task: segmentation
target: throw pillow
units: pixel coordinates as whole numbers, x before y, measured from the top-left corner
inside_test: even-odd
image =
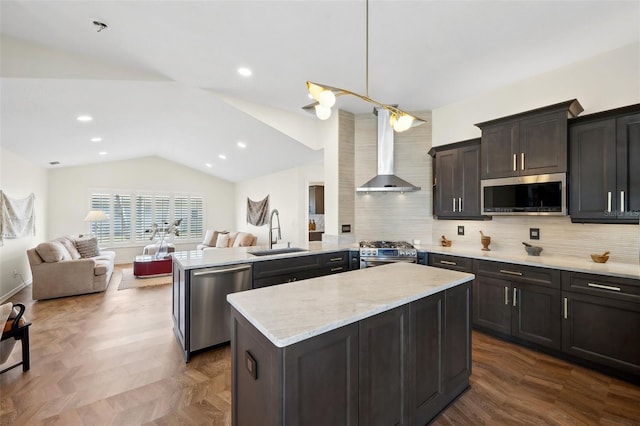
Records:
[[[80,254],[81,258],[89,258],[97,256],[100,254],[96,238],[94,237],[82,237],[84,238],[79,238],[75,240],[75,244],[77,249]]]
[[[208,246],[214,245],[217,240],[217,231],[211,230],[207,230],[201,244],[206,245],[210,245]]]
[[[72,260],[80,259],[82,257],[81,256],[76,247],[74,242],[71,240],[65,237],[64,237],[57,240],[58,241],[63,245],[68,252]]]
[[[246,247],[251,246],[254,237],[252,234],[244,232],[240,232],[236,237],[236,238],[234,242],[233,247]]]
[[[222,248],[227,248],[229,244],[229,234],[219,234],[216,243],[215,247]]]
[[[36,247],[36,251],[45,263],[51,263],[58,262],[64,260],[70,260],[71,256],[65,248],[60,242],[56,241],[50,241],[41,243]]]

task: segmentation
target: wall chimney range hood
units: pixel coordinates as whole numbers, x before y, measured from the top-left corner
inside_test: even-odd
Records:
[[[390,112],[383,108],[375,107],[374,112],[378,118],[377,123],[378,127],[377,138],[377,152],[378,174],[361,186],[356,189],[357,192],[409,192],[421,190],[421,188],[413,185],[397,176],[393,174],[394,148],[394,132],[389,123],[390,116]]]

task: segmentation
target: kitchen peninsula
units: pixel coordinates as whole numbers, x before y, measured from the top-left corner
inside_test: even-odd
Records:
[[[426,424],[468,387],[471,367],[471,274],[405,263],[393,264],[332,275],[227,295],[232,308],[232,416],[234,425],[270,424]]]

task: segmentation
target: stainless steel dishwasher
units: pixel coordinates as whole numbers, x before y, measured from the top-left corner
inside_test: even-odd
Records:
[[[192,270],[190,274],[190,339],[189,348],[190,352],[226,342],[230,340],[230,307],[226,300],[227,294],[251,289],[252,279],[252,268],[250,263],[230,266],[205,268]]]

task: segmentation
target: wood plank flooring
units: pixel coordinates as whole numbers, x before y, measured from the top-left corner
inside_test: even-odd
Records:
[[[189,364],[184,363],[172,330],[170,285],[117,291],[117,280],[113,280],[105,293],[32,302],[30,286],[13,297],[11,301],[25,303],[31,326],[31,370],[24,374],[20,367],[0,375],[0,425],[170,425],[183,424],[230,425],[230,353],[228,345],[194,356]],[[569,363],[474,332],[473,339],[473,370],[470,389],[432,422],[436,425],[522,424],[531,425],[640,425],[640,387]],[[11,362],[19,355],[19,347],[15,347]]]

